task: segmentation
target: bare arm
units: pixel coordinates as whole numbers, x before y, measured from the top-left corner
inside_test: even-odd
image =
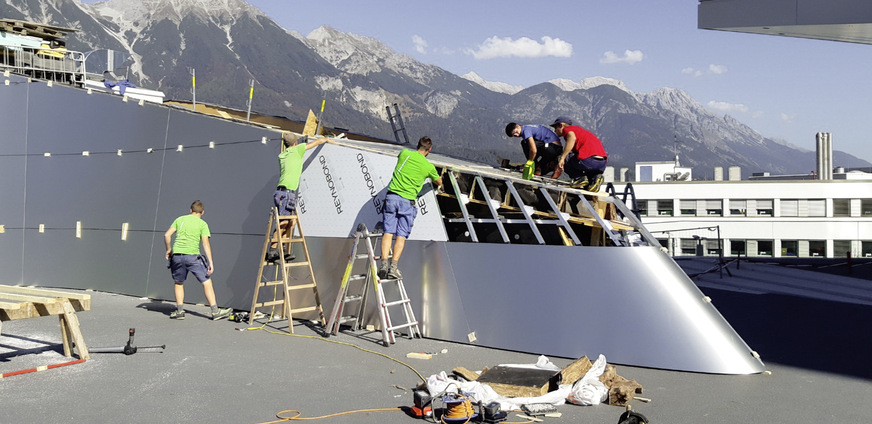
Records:
[[[566,132],[564,137],[566,142],[566,146],[565,146],[558,162],[558,168],[562,170],[564,169],[565,160],[568,155],[573,149],[576,142],[576,138],[575,133],[571,132]]]
[[[212,254],[210,242],[210,237],[203,235],[205,236],[201,236],[201,239],[203,246],[204,251],[209,264],[208,269],[208,273],[211,275],[214,271],[214,262],[212,258]]]
[[[536,157],[537,151],[537,149],[535,141],[533,138],[534,137],[530,137],[526,139],[528,143],[529,147],[528,154],[528,161],[534,161]]]
[[[164,238],[166,249],[166,257],[168,260],[172,252],[172,235],[176,232],[175,228],[171,227],[165,232],[164,237]]]
[[[320,145],[325,143],[329,143],[334,144],[334,141],[326,137],[321,137],[317,139],[306,143],[306,150],[312,149]]]

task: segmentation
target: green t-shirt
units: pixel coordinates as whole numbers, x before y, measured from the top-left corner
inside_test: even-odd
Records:
[[[415,150],[405,149],[399,153],[397,163],[389,187],[389,191],[393,192],[404,198],[411,200],[416,200],[426,178],[429,177],[434,181],[438,179],[439,175],[434,166],[428,161],[424,155]]]
[[[303,162],[303,158],[307,147],[305,143],[300,143],[295,146],[288,148],[283,152],[278,155],[281,171],[278,185],[283,186],[292,191],[297,190],[302,172]]]
[[[204,220],[192,214],[179,217],[173,222],[172,227],[176,230],[175,235],[175,239],[172,248],[172,253],[196,255],[200,253],[200,242],[202,236],[210,237],[211,235],[208,225]]]

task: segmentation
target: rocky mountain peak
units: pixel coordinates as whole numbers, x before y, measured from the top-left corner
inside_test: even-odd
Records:
[[[489,81],[485,80],[475,72],[470,72],[461,76],[461,77],[480,85],[492,91],[507,94],[514,94],[522,90],[525,87],[512,85],[506,83]]]
[[[127,20],[151,19],[156,20],[167,18],[177,22],[186,16],[193,14],[202,17],[214,17],[226,14],[237,17],[247,14],[253,16],[265,16],[258,9],[242,0],[107,0],[94,3],[90,6],[104,16],[112,15],[121,17]]]

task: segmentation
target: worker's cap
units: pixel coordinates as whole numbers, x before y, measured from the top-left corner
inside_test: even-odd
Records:
[[[288,145],[299,143],[305,143],[308,141],[308,137],[304,135],[303,136],[299,136],[293,133],[285,130],[282,134],[282,140]]]
[[[565,116],[558,116],[550,126],[555,127],[559,126],[562,123],[566,123],[564,124],[571,125],[573,121],[569,118]]]

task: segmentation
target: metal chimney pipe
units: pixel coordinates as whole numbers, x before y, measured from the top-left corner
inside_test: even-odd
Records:
[[[826,149],[825,151],[827,160],[826,162],[827,180],[833,180],[833,170],[834,166],[833,159],[832,136],[831,133],[826,133]]]
[[[825,178],[824,172],[823,145],[823,141],[824,137],[822,132],[818,132],[816,135],[816,163],[817,179],[822,180]]]

